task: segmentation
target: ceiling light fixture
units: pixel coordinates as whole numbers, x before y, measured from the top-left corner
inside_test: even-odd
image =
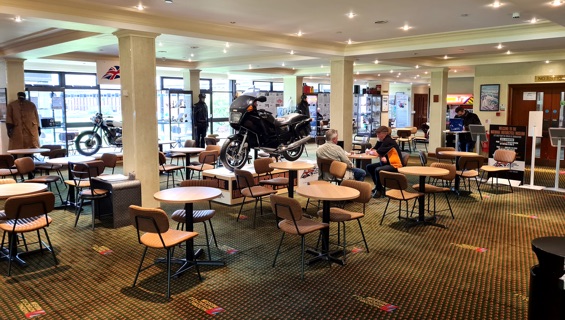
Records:
[[[347,44],[350,45],[352,44],[352,40],[350,39],[348,39]]]
[[[500,42],[496,48],[498,49],[502,49],[503,47],[503,46]]]
[[[549,3],[553,6],[559,6],[563,4],[564,3],[560,0],[554,0]]]
[[[227,51],[224,47],[223,52],[224,54],[228,52]]]
[[[374,64],[379,64],[379,60],[377,58],[375,61],[374,59]]]
[[[539,20],[537,18],[533,17],[529,22],[533,24],[537,23]]]
[[[291,50],[290,53],[292,55],[294,55],[294,50]]]
[[[285,63],[283,61],[282,64],[283,68],[285,65]]]
[[[357,14],[353,13],[354,12],[349,12],[347,15],[347,17],[351,19],[355,17]]]
[[[446,54],[443,58],[443,59],[447,60],[449,58]]]
[[[359,71],[358,72],[357,70],[356,75],[359,75]]]
[[[297,36],[300,37],[304,34],[302,32],[300,29],[297,33]]]
[[[168,4],[172,4],[173,2],[173,0],[164,0],[164,2]]]
[[[415,68],[418,69],[421,67],[418,65],[416,65]]]
[[[137,10],[142,11],[144,10],[144,7],[141,3],[136,6],[135,7]]]
[[[403,25],[405,26],[401,27],[402,30],[407,31],[411,29],[412,29],[412,27],[408,25]]]
[[[502,4],[500,1],[496,0],[492,3],[492,7],[494,8],[498,8],[503,5]]]
[[[225,45],[226,48],[229,48],[230,47],[230,43],[228,42],[226,42]]]
[[[548,60],[546,60],[545,63],[548,64],[551,62]]]
[[[20,17],[22,16],[15,16],[14,21],[18,23],[22,22],[24,20]]]
[[[505,53],[507,54],[511,54],[511,51],[509,50]]]

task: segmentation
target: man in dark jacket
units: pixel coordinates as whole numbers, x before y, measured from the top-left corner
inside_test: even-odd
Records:
[[[379,176],[379,171],[384,171],[397,172],[397,168],[390,163],[388,155],[392,148],[396,149],[397,156],[401,158],[401,152],[399,147],[395,140],[391,138],[389,128],[385,126],[380,126],[376,131],[378,141],[372,149],[368,150],[369,154],[378,155],[381,161],[374,163],[372,163],[366,166],[366,172],[371,175],[372,180],[375,184],[375,188],[373,190],[373,197],[377,198],[381,196],[383,192]]]
[[[195,134],[194,139],[196,142],[196,147],[205,148],[205,138],[207,133],[208,125],[208,110],[207,106],[205,102],[206,95],[202,93],[198,95],[199,100],[195,105],[194,103],[193,112],[194,116],[193,120],[195,130]]]
[[[301,100],[299,104],[297,105],[296,112],[307,116],[310,117],[309,107],[309,103],[307,101],[307,96],[303,94],[301,97]]]
[[[476,114],[468,112],[464,107],[460,106],[455,109],[456,114],[455,118],[462,118],[463,120],[464,130],[469,131],[469,124],[476,124],[480,125],[481,123],[480,119]],[[475,144],[475,142],[470,132],[459,134],[459,150],[462,151],[473,152]]]

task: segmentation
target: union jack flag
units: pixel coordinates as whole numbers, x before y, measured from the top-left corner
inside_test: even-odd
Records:
[[[120,67],[118,66],[112,66],[114,67],[110,67],[106,73],[101,77],[108,80],[113,80],[121,78],[120,77]]]

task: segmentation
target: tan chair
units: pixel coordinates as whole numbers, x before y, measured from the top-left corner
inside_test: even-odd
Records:
[[[412,145],[411,147],[412,141],[412,130],[410,129],[398,129],[397,132],[398,137],[396,141],[400,146],[401,144],[401,150],[404,151],[404,147],[407,142],[409,150],[410,154],[412,151]]]
[[[459,158],[459,163],[458,168],[460,169],[456,171],[457,176],[467,182],[468,191],[471,192],[470,185],[470,179],[474,179],[476,183],[477,189],[479,192],[481,200],[483,200],[482,194],[480,188],[479,173],[479,169],[483,166],[485,157],[478,155],[476,156],[464,156]]]
[[[159,152],[158,154],[159,158],[159,171],[164,173],[167,175],[166,188],[170,187],[169,186],[169,180],[170,176],[172,176],[172,180],[173,186],[175,185],[175,181],[174,177],[176,172],[180,172],[181,176],[181,179],[184,180],[183,174],[182,173],[183,169],[186,169],[182,166],[169,164],[166,163],[166,157],[164,153],[163,152]]]
[[[261,215],[263,215],[263,208],[262,197],[277,193],[277,191],[263,186],[257,185],[253,176],[250,172],[243,170],[239,169],[235,169],[234,171],[238,187],[242,195],[244,196],[236,221],[240,221],[239,220],[246,198],[250,197],[255,199],[254,213],[253,222],[253,228],[257,227],[256,226],[257,207],[258,201],[260,204]]]
[[[97,214],[99,217],[99,206],[97,202],[109,195],[109,191],[104,189],[97,189],[92,186],[92,178],[100,175],[100,173],[104,171],[102,161],[94,161],[87,163],[69,163],[70,171],[74,181],[74,183],[77,188],[81,188],[78,194],[77,200],[80,199],[80,203],[75,212],[76,215],[74,227],[76,228],[85,200],[90,200],[92,205],[91,216],[92,214],[92,231],[95,227],[95,218]],[[84,183],[85,179],[89,183]]]
[[[199,156],[198,164],[189,165],[189,166],[185,167],[190,170],[191,176],[186,178],[191,180],[195,171],[200,173],[206,170],[214,169],[218,158],[219,153],[215,151],[202,151]]]
[[[81,179],[76,179],[71,172],[71,178],[64,181],[65,185],[68,186],[73,187],[75,192],[75,199],[78,199],[80,191],[84,188],[90,188],[90,179],[86,175],[82,175]],[[105,163],[101,160],[94,160],[92,161],[86,162],[90,167],[91,177],[96,177],[102,174],[105,169]],[[83,163],[74,163],[75,171],[85,171],[86,167],[81,164]],[[70,192],[67,195],[67,203],[69,202]],[[68,167],[72,167],[70,163]]]
[[[205,137],[204,139],[206,146],[217,145],[218,139],[214,137]]]
[[[7,176],[12,176],[14,180],[16,180],[19,173],[17,169],[14,164],[14,158],[12,155],[8,154],[0,154],[0,175],[3,179]]]
[[[11,276],[11,272],[12,260],[17,259],[17,235],[35,231],[37,232],[39,247],[41,251],[45,249],[51,252],[56,266],[58,262],[46,229],[52,223],[52,218],[48,215],[54,208],[55,198],[53,192],[44,192],[28,195],[9,197],[5,203],[5,220],[0,221],[0,229],[9,235],[9,257],[8,276]],[[41,236],[39,230],[43,230],[48,243],[47,245],[41,240]]]
[[[172,159],[171,160],[170,164],[172,164],[173,159],[176,159],[176,165],[179,165],[179,160],[180,158],[183,162],[183,166],[188,165],[184,163],[184,159],[186,158],[186,154],[184,153],[173,152],[168,156]],[[184,141],[183,147],[187,148],[191,147],[195,147],[196,143],[195,140],[191,140],[189,139]]]
[[[496,178],[496,191],[498,194],[498,188],[499,184],[498,181],[500,172],[507,172],[511,170],[512,166],[516,159],[516,152],[512,150],[497,149],[494,153],[493,156],[494,161],[496,161],[494,165],[484,165],[480,167],[481,172],[482,170],[481,181],[485,181],[484,178],[485,173],[487,173],[487,180],[493,174]],[[511,192],[514,192],[509,178],[507,177],[508,182]],[[491,181],[491,188],[495,187],[494,186],[494,177]]]
[[[352,180],[346,180],[342,182],[341,186],[349,187],[357,190],[361,193],[357,198],[353,199],[353,202],[363,204],[362,212],[357,212],[335,207],[330,207],[330,222],[338,222],[338,228],[337,234],[338,238],[338,246],[343,246],[343,258],[345,263],[346,257],[346,249],[348,245],[346,235],[346,227],[345,222],[355,220],[357,220],[362,238],[365,247],[368,254],[369,250],[362,227],[360,219],[364,217],[365,213],[366,205],[372,197],[372,188],[370,183]],[[317,215],[321,218],[323,215],[323,210],[319,210]],[[343,244],[341,241],[341,226],[343,226]]]
[[[118,157],[116,154],[112,153],[103,153],[101,156],[100,160],[103,162],[105,167],[108,168],[112,168],[112,174],[114,174],[114,171],[117,164]]]
[[[165,297],[169,300],[170,296],[171,264],[172,256],[172,248],[197,236],[199,233],[170,229],[168,217],[164,211],[158,208],[147,208],[131,205],[129,208],[129,214],[133,224],[137,231],[138,243],[145,245],[145,247],[132,287],[135,287],[139,275],[141,271],[147,269],[149,266],[142,269],[144,259],[146,255],[148,248],[164,248],[167,252],[166,262],[167,266],[167,289]],[[198,265],[194,263],[200,282],[202,279],[199,270]],[[141,232],[145,232],[142,236]]]
[[[301,236],[301,279],[304,279],[304,271],[305,235],[330,227],[329,224],[307,219],[303,219],[302,214],[302,209],[300,203],[296,200],[292,198],[272,194],[270,198],[272,210],[279,219],[283,219],[277,223],[282,232],[281,238],[276,253],[272,266],[275,267],[276,261],[286,233]]]
[[[418,149],[420,162],[422,166],[426,166],[428,161],[428,159],[427,154],[423,151]]]
[[[28,157],[23,157],[15,160],[14,162],[17,169],[20,175],[22,180],[27,183],[40,183],[47,184],[51,190],[52,184],[54,184],[58,193],[61,203],[63,203],[62,196],[59,189],[57,183],[61,178],[58,176],[50,176],[52,175],[44,176],[33,176],[35,169],[35,165],[32,159]],[[34,177],[31,179],[25,180],[24,176],[30,174]]]
[[[193,210],[193,223],[203,223],[205,233],[207,250],[208,254],[208,259],[211,260],[210,239],[208,233],[207,222],[208,222],[216,248],[218,247],[216,238],[211,219],[216,213],[211,206],[211,200],[209,200],[209,209],[201,210]],[[185,180],[180,183],[180,187],[209,187],[218,188],[218,180],[206,179],[208,180]],[[184,231],[184,225],[186,221],[186,212],[184,209],[180,209],[173,212],[171,217],[173,221],[177,222],[177,231],[179,228]]]
[[[401,162],[403,167],[409,166],[408,165],[409,160],[410,158],[410,154],[408,153],[403,153],[401,156]]]
[[[332,182],[339,185],[342,182],[347,171],[347,164],[343,162],[335,160],[331,160],[331,163],[327,172],[321,171],[329,175],[329,180],[323,180],[311,181],[310,184],[324,183],[328,183]],[[319,167],[326,165],[319,162]],[[324,159],[322,161],[324,162],[328,159]]]
[[[64,180],[61,170],[64,166],[61,164],[56,164],[42,163],[36,165],[36,170],[44,171],[46,175],[49,175],[51,170],[52,170],[56,171],[61,180]],[[60,148],[55,148],[46,153],[47,155],[48,158],[51,159],[66,157],[67,155],[67,151],[66,149],[62,149],[61,146],[57,146]],[[45,153],[41,153],[41,154],[45,154]]]
[[[445,155],[441,155],[440,152],[443,151],[456,151],[455,148],[451,147],[437,147],[435,151],[435,155],[437,160],[440,162],[443,160],[448,160],[452,163],[454,163],[455,157],[456,156]]]
[[[424,132],[424,136],[414,136],[412,142],[414,149],[417,150],[417,143],[424,144],[426,152],[428,152],[428,148],[427,147],[429,143],[429,130],[426,131],[428,132]]]
[[[386,191],[385,190],[385,195],[388,199],[380,224],[384,221],[391,198],[399,201],[398,214],[398,218],[401,219],[401,214],[402,204],[403,200],[406,204],[406,217],[409,218],[408,213],[408,201],[413,200],[417,201],[417,198],[424,194],[419,192],[410,192],[405,190],[408,188],[408,182],[405,176],[400,173],[384,171],[380,171],[379,176],[381,183]]]
[[[430,167],[442,168],[447,170],[450,172],[446,175],[437,177],[433,177],[442,182],[442,185],[440,186],[429,184],[425,184],[424,189],[420,191],[419,184],[414,184],[413,187],[416,191],[422,192],[428,195],[427,211],[430,212],[430,196],[433,195],[433,210],[434,216],[438,212],[436,209],[436,199],[435,195],[438,193],[443,193],[445,196],[448,206],[448,207],[453,219],[454,219],[454,215],[449,201],[448,194],[451,190],[452,181],[455,179],[456,173],[456,169],[454,164],[450,164],[446,163],[437,162],[431,164]]]
[[[275,170],[268,165],[274,162],[274,158],[260,158],[255,160],[254,161],[254,168],[259,180],[259,184],[263,186],[271,186],[274,188],[283,186],[288,186],[289,182],[288,178],[281,177],[273,178],[272,173]],[[266,177],[269,179],[262,179]]]

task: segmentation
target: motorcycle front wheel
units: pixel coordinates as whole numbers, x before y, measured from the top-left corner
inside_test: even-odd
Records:
[[[75,141],[75,146],[77,150],[81,155],[90,156],[98,152],[101,147],[102,141],[101,137],[97,133],[93,131],[84,131],[78,135]]]
[[[248,145],[246,144],[242,146],[243,139],[239,136],[237,136],[227,140],[223,145],[220,152],[220,160],[225,168],[231,171],[242,168],[246,163],[249,151]]]
[[[294,161],[298,160],[301,156],[304,150],[305,146],[304,144],[303,144],[298,147],[293,149],[287,150],[284,152],[282,154],[285,159],[289,161]]]

